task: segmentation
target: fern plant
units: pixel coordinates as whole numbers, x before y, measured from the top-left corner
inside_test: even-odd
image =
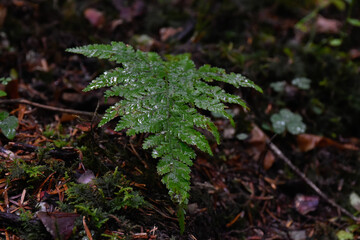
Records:
[[[0,114],[0,128],[5,137],[6,137],[11,140],[12,139],[15,137],[16,133],[16,129],[18,126],[18,119],[14,116],[9,116],[9,113],[5,111],[1,111]],[[8,78],[0,77],[0,83],[4,85],[7,85],[11,80],[11,78]],[[7,95],[5,91],[0,90],[0,97],[3,97]]]
[[[262,89],[242,75],[233,73],[227,74],[223,69],[205,65],[197,69],[189,54],[176,55],[168,55],[163,58],[156,53],[135,50],[130,46],[120,42],[113,42],[109,45],[97,44],[68,49],[67,51],[101,59],[107,59],[121,65],[116,68],[105,72],[92,81],[83,91],[88,91],[100,88],[109,87],[105,94],[106,98],[113,96],[121,97],[121,100],[107,110],[99,125],[103,125],[116,117],[121,117],[115,128],[116,132],[127,128],[127,135],[134,135],[140,133],[151,133],[143,142],[143,149],[152,148],[152,156],[160,159],[157,165],[157,171],[162,177],[162,181],[166,186],[173,201],[179,205],[178,216],[182,232],[184,228],[184,212],[189,199],[190,181],[190,168],[196,155],[192,145],[212,156],[212,152],[206,137],[198,129],[204,129],[212,133],[217,142],[220,143],[220,136],[217,128],[210,118],[200,113],[200,109],[207,110],[225,116],[234,125],[232,117],[225,111],[226,107],[225,103],[238,104],[247,109],[246,103],[238,96],[226,93],[222,88],[208,84],[215,80],[227,83],[237,87],[251,87],[262,93]]]

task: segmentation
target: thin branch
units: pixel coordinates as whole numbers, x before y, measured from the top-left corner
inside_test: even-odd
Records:
[[[21,223],[22,223],[21,217],[15,214],[10,213],[0,212],[0,227],[6,228],[9,227],[17,227],[15,226],[21,227]],[[41,222],[37,219],[32,219],[27,222],[33,225],[40,226],[41,226]]]
[[[72,114],[86,116],[94,116],[94,113],[92,112],[81,111],[70,109],[68,109],[56,107],[45,105],[34,102],[24,99],[3,99],[5,100],[0,100],[0,104],[24,104],[29,105],[47,110],[60,112]]]
[[[285,156],[282,152],[276,145],[269,141],[268,140],[268,145],[275,155],[285,162],[295,173],[299,176],[322,198],[331,205],[336,208],[340,210],[341,212],[349,217],[356,222],[360,222],[360,218],[355,217],[355,216],[339,205],[333,200],[331,199],[313,183],[310,179],[306,177],[306,175],[302,172],[292,163],[290,159]]]

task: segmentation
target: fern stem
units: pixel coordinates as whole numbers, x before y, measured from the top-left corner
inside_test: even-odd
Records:
[[[171,138],[172,140],[171,133],[170,125],[171,111],[171,107],[170,90],[170,83],[168,77],[168,73],[166,72],[165,80],[166,94],[166,102],[167,100],[166,107],[167,114],[166,125],[166,132],[167,132],[170,149],[172,148],[172,143]]]

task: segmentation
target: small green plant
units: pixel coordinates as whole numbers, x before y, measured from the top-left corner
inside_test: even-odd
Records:
[[[12,79],[9,77],[6,78],[2,77],[0,79],[0,83],[4,85],[7,85]],[[0,90],[0,97],[6,96],[7,95],[5,91]]]
[[[336,236],[337,236],[339,240],[353,240],[354,238],[354,236],[352,232],[350,232],[343,230],[341,230],[337,232]]]
[[[108,221],[110,213],[114,215],[118,213],[123,209],[128,208],[137,208],[145,203],[144,199],[135,191],[129,186],[129,182],[125,178],[116,168],[113,173],[109,172],[102,177],[93,179],[92,184],[94,185],[86,184],[79,184],[71,183],[69,188],[66,193],[68,197],[67,204],[69,206],[64,205],[63,208],[69,207],[77,209],[77,211],[92,219],[90,223],[95,228],[99,229]]]
[[[13,116],[9,116],[9,113],[5,111],[1,111],[3,112],[0,112],[0,128],[2,132],[8,139],[12,139],[15,137],[16,133],[16,129],[18,126],[18,122],[17,118]],[[9,84],[7,83],[11,81],[11,78],[0,78],[0,83],[4,85]],[[0,90],[0,97],[6,96],[6,92]]]
[[[99,126],[103,125],[116,117],[121,117],[114,130],[119,131],[127,129],[127,135],[134,135],[140,133],[151,133],[143,143],[143,149],[153,148],[152,156],[160,159],[157,166],[157,171],[162,177],[162,181],[166,186],[173,201],[179,205],[178,217],[182,233],[184,229],[184,210],[188,202],[190,186],[190,168],[196,155],[192,146],[212,155],[211,149],[207,139],[198,129],[204,129],[212,133],[218,143],[220,143],[220,136],[216,127],[210,118],[199,112],[200,109],[219,114],[229,119],[234,126],[234,121],[229,113],[225,111],[226,107],[224,103],[238,104],[247,109],[244,101],[238,96],[227,93],[218,86],[210,85],[214,80],[227,83],[236,87],[251,87],[261,92],[261,88],[242,75],[233,73],[228,74],[222,69],[205,65],[197,69],[189,54],[174,55],[168,55],[163,58],[156,53],[137,51],[130,46],[120,42],[113,42],[108,45],[98,44],[68,49],[69,52],[82,54],[86,56],[114,61],[121,66],[105,72],[92,81],[83,91],[88,91],[100,88],[111,87],[105,93],[106,97],[116,96],[123,98],[107,110]]]
[[[302,133],[304,133],[306,129],[306,125],[303,123],[302,118],[299,114],[296,114],[287,109],[281,109],[279,113],[273,114],[270,119],[272,123],[273,131],[278,134],[282,134],[283,133],[287,130],[288,131],[292,134],[295,135]]]
[[[14,116],[9,116],[9,113],[4,111],[2,112],[0,112],[0,128],[2,132],[8,139],[12,139],[15,137],[16,133],[16,129],[18,126],[18,119]]]
[[[305,77],[296,77],[291,81],[291,85],[297,87],[298,89],[305,90],[309,90],[310,88],[311,80]],[[276,92],[281,93],[285,91],[285,88],[288,84],[284,81],[278,81],[270,84],[270,87]]]
[[[32,179],[36,179],[44,176],[44,170],[45,172],[48,168],[44,165],[39,165],[29,164],[24,161],[25,160],[20,159],[16,159],[15,158],[9,172],[12,173],[9,175],[10,179],[23,178],[29,177],[29,181]]]
[[[48,124],[45,128],[44,132],[43,130],[43,135],[48,138],[53,140],[53,143],[55,147],[60,148],[67,146],[70,144],[71,146],[71,139],[69,142],[70,136],[67,134],[63,134],[62,132],[63,128],[62,125],[58,125],[56,128],[52,127],[49,125]]]

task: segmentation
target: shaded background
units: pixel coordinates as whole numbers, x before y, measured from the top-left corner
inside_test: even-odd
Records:
[[[13,80],[7,87],[8,98],[23,98],[43,104],[93,112],[100,100],[100,114],[112,102],[104,103],[101,90],[83,94],[82,89],[99,73],[114,66],[109,62],[85,58],[64,52],[67,48],[93,43],[108,43],[112,41],[122,41],[144,51],[155,51],[161,54],[191,53],[193,61],[199,66],[206,63],[245,75],[264,89],[264,95],[257,94],[250,90],[239,90],[224,86],[229,91],[244,96],[252,110],[248,115],[232,107],[237,123],[236,132],[223,137],[225,142],[219,149],[212,165],[201,155],[194,169],[193,184],[209,181],[215,186],[215,190],[198,187],[193,189],[193,203],[197,204],[188,225],[188,231],[199,239],[221,239],[245,236],[259,236],[268,232],[284,231],[286,220],[294,219],[302,229],[307,228],[300,223],[305,220],[314,231],[312,236],[328,235],[334,237],[334,231],[342,228],[339,224],[332,228],[316,224],[318,215],[321,223],[335,215],[334,211],[325,206],[312,217],[297,216],[291,208],[293,198],[299,191],[310,192],[305,185],[289,173],[285,166],[277,162],[271,164],[267,172],[261,169],[262,165],[251,160],[255,155],[242,153],[250,146],[235,137],[241,133],[250,134],[252,123],[256,123],[269,136],[273,135],[270,117],[284,107],[300,115],[307,127],[306,133],[331,138],[342,143],[359,143],[360,101],[360,23],[347,20],[359,17],[359,2],[338,0],[328,1],[303,1],[197,0],[150,1],[138,0],[89,1],[5,0],[0,3],[0,76],[10,76]],[[298,165],[335,199],[350,207],[347,198],[350,192],[359,189],[357,172],[351,171],[359,166],[358,155],[325,149],[308,153],[298,153],[295,137],[286,133],[276,138],[276,143],[292,156]],[[266,203],[253,201],[248,195],[253,187],[257,193],[272,193],[276,199]],[[262,187],[265,176],[274,180],[279,175],[287,182],[279,188]],[[46,112],[37,112],[36,118],[43,124],[51,124],[53,115]],[[292,82],[296,78],[306,78],[310,80],[310,86],[300,87]],[[177,235],[176,222],[169,226],[164,223],[162,231]],[[284,220],[264,216],[267,208],[278,213]],[[229,128],[226,120],[218,120],[219,129],[225,130]],[[336,191],[340,180],[345,182],[344,192]],[[284,205],[291,209],[284,213],[277,209]],[[153,220],[146,220],[143,224],[149,227]],[[237,215],[240,220],[229,225]],[[207,208],[209,212],[202,214],[201,208]],[[219,182],[224,181],[227,187],[222,186]],[[243,159],[242,164],[234,161]],[[226,190],[233,194],[227,195]]]

